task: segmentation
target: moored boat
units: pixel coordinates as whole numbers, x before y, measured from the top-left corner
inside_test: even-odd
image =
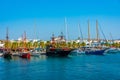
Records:
[[[29,50],[25,47],[27,46],[26,43],[26,32],[24,32],[23,43],[24,43],[23,48],[20,54],[20,57],[30,59],[31,55],[30,57],[30,53]]]
[[[3,56],[3,53],[0,53],[0,57]]]
[[[10,54],[9,43],[9,38],[8,33],[8,29],[7,27],[6,34],[6,43],[5,41],[6,44],[5,49],[3,51],[3,57],[7,59],[11,59],[12,57],[11,52]]]
[[[39,48],[35,48],[35,49],[30,51],[31,56],[38,56],[39,58],[40,55],[44,55],[45,53],[45,51],[43,49]]]
[[[57,48],[47,47],[46,51],[46,55],[49,56],[53,56],[64,57],[69,55],[72,50],[73,49],[63,48]]]
[[[3,50],[4,49],[0,48],[0,57],[4,56],[3,55]]]
[[[20,53],[20,57],[30,59],[30,53],[28,52],[22,52],[24,53]]]
[[[88,55],[104,55],[105,49],[101,50],[93,50],[85,51],[85,54]]]
[[[13,56],[19,56],[21,55],[17,52],[13,52],[12,55]]]
[[[111,48],[105,51],[105,52],[109,54],[119,53],[120,51],[119,49],[115,48]]]
[[[71,50],[71,55],[78,56],[76,55],[81,55],[85,54],[85,51],[84,51],[80,49],[76,49],[72,51]]]
[[[3,57],[7,59],[11,59],[12,57],[11,53],[7,51],[3,53]]]

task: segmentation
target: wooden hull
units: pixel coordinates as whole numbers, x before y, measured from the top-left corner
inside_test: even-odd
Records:
[[[57,56],[60,57],[58,56],[63,57],[68,56],[68,54],[72,51],[70,50],[68,51],[52,51],[46,52],[46,55],[49,56]]]
[[[12,58],[11,54],[7,53],[4,53],[3,57],[7,59],[12,59]]]
[[[30,57],[30,53],[22,53],[21,56],[22,58],[26,58],[30,59],[31,55]]]

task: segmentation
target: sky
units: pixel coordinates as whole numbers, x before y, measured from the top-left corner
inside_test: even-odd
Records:
[[[79,31],[78,25],[79,23],[83,34],[84,39],[85,38],[87,38],[88,33],[87,28],[88,30],[88,19],[90,22],[90,34],[91,38],[96,38],[96,20],[98,20],[99,25],[97,26],[101,27],[107,39],[115,39],[120,39],[120,30],[119,32],[120,26],[120,0],[0,0],[0,39],[5,39],[6,35],[6,30],[7,26],[9,29],[9,38],[12,39],[17,39],[23,35],[23,34],[25,30],[27,34],[27,38],[31,39],[35,39],[35,38],[43,40],[50,40],[52,33],[53,35],[53,32],[56,37],[60,35],[61,31],[62,32],[66,35],[65,24],[65,19],[66,17],[66,21],[68,30],[68,36],[69,40],[76,39],[80,36]],[[99,31],[100,37],[104,39],[104,37],[101,32],[102,31]],[[111,38],[110,33],[112,36],[112,38]]]

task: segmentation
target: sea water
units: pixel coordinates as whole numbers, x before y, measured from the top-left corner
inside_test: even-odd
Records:
[[[10,60],[5,59],[1,57],[0,58],[0,80],[120,80],[120,53],[116,54],[112,54],[101,56],[89,55],[91,56],[83,55],[76,56],[60,57],[46,57],[45,55],[38,57],[31,57],[31,59],[23,59],[19,57],[14,57]]]

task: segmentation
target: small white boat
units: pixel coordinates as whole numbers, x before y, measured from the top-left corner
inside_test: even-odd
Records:
[[[0,50],[0,57],[3,56],[4,51],[1,47]]]
[[[40,53],[38,52],[31,52],[31,56],[40,56]]]
[[[76,49],[72,51],[71,54],[72,55],[80,55],[85,54],[85,51],[83,51],[80,49]]]
[[[36,50],[32,50],[34,51],[30,51],[30,55],[33,56],[40,56],[40,52]]]
[[[20,53],[16,52],[12,53],[12,56],[20,56]]]
[[[31,51],[30,50],[31,56],[38,56],[46,54],[46,52],[40,48],[37,48],[35,49]]]
[[[105,51],[105,52],[110,54],[111,53],[119,53],[120,51],[119,49],[115,48],[111,48]]]
[[[4,56],[2,55],[4,54],[0,52],[0,57]]]

